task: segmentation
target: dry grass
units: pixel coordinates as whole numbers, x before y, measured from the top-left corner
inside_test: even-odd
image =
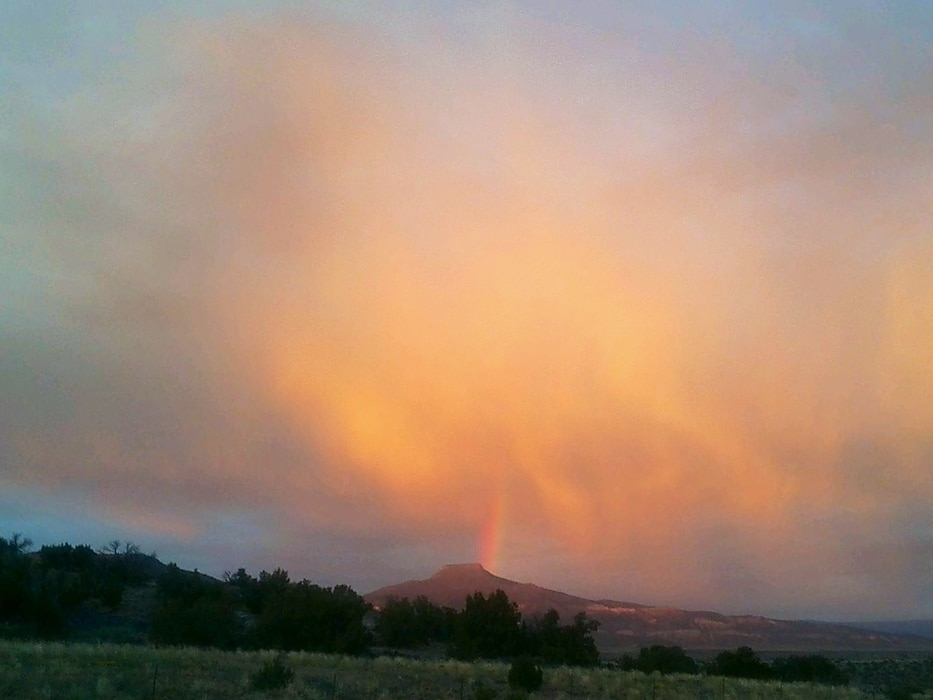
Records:
[[[280,692],[250,691],[250,676],[275,656],[275,652],[224,652],[212,650],[109,645],[0,642],[0,697],[57,700],[163,699],[180,700],[201,700],[273,697],[308,700],[474,700],[485,687],[504,700],[512,696],[506,683],[508,665],[490,662],[426,661],[386,657],[365,659],[303,653],[288,654],[285,663],[294,670],[294,682]],[[865,700],[866,696],[857,690],[828,688],[803,684],[786,685],[698,676],[650,676],[607,669],[545,669],[544,687],[532,697],[547,700],[595,699],[668,700],[684,699],[729,700]]]

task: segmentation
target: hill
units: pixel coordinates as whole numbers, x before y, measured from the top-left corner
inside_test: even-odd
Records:
[[[919,620],[866,621],[847,623],[860,628],[901,635],[905,634],[929,639],[933,643],[933,619]]]
[[[655,644],[678,645],[690,650],[714,650],[749,646],[762,651],[814,652],[819,651],[892,651],[933,649],[933,640],[915,636],[824,622],[783,620],[751,615],[734,616],[708,611],[693,611],[611,600],[593,600],[541,587],[532,583],[521,583],[494,575],[477,563],[444,566],[427,579],[409,581],[378,589],[364,596],[365,600],[378,608],[390,598],[414,598],[424,596],[437,605],[462,608],[466,596],[478,591],[488,594],[500,588],[516,603],[525,617],[533,617],[554,608],[565,622],[582,610],[601,624],[594,637],[602,652],[609,655],[630,651]]]

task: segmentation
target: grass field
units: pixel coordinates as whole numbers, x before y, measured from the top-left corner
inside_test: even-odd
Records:
[[[317,700],[419,700],[438,699],[469,700],[523,697],[508,690],[506,664],[487,662],[424,661],[385,657],[366,659],[303,653],[288,654],[284,662],[294,670],[294,681],[282,691],[251,691],[250,676],[277,656],[272,652],[224,652],[198,649],[82,644],[0,642],[0,698],[75,700],[131,698],[142,700],[201,700],[272,697]],[[564,668],[545,669],[544,687],[531,697],[545,699],[570,698],[665,700],[683,699],[774,700],[854,700],[871,697],[853,689],[835,689],[805,684],[781,684],[697,676],[650,676],[607,669],[574,669]]]

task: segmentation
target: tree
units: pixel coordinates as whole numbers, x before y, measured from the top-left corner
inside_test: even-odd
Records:
[[[383,606],[379,613],[375,628],[376,633],[381,643],[387,646],[409,648],[426,644],[428,640],[426,631],[419,623],[418,617],[413,604],[408,598],[397,599],[391,597]]]
[[[0,622],[25,622],[31,617],[33,578],[29,559],[24,553],[25,548],[17,532],[10,540],[0,537]]]
[[[259,580],[248,574],[244,568],[239,568],[235,573],[225,572],[224,577],[224,581],[234,588],[240,601],[249,612],[255,615],[261,611],[262,595]]]
[[[39,552],[39,561],[44,570],[54,569],[84,574],[91,572],[95,569],[97,556],[93,549],[86,545],[73,546],[67,543],[57,545],[44,545]]]
[[[772,667],[775,677],[786,682],[809,682],[833,685],[848,685],[850,679],[847,673],[827,657],[819,655],[797,655],[775,659],[772,663]]]
[[[491,658],[505,658],[510,657],[521,651],[523,639],[520,614],[517,604],[510,600],[505,592],[499,589],[488,597],[479,591],[467,597],[464,609],[458,616],[454,632],[453,642],[449,650],[450,655],[460,659]]]
[[[451,636],[451,627],[449,614],[454,611],[435,605],[422,595],[411,601],[407,598],[389,598],[379,612],[375,629],[381,643],[387,646],[409,648],[426,645],[433,641],[449,641]]]
[[[13,635],[30,637],[35,636],[51,638],[60,635],[64,627],[66,613],[78,597],[72,593],[74,577],[42,568],[41,561],[34,561],[27,553],[33,543],[17,532],[8,540],[0,536],[0,623],[6,623]]]
[[[724,651],[717,655],[708,668],[708,674],[713,675],[759,679],[767,679],[772,677],[772,669],[768,664],[762,661],[750,647],[744,646],[738,648],[734,651]]]
[[[157,600],[152,616],[152,640],[158,643],[174,645],[189,645],[206,647],[235,648],[243,636],[229,591],[219,582],[207,579],[196,572],[183,571],[171,563],[157,584]]]
[[[33,542],[30,538],[23,537],[21,533],[15,532],[7,542],[6,546],[14,552],[18,554],[26,554],[31,549]]]
[[[429,641],[449,642],[452,637],[457,612],[451,608],[436,605],[423,595],[418,595],[413,602],[413,606],[418,623],[425,631]]]
[[[273,598],[275,595],[284,593],[288,590],[291,584],[290,578],[287,571],[281,568],[277,568],[271,573],[264,570],[260,572],[258,582],[258,588],[261,608],[263,601]]]
[[[255,642],[259,647],[334,653],[356,654],[364,651],[370,642],[362,620],[370,606],[348,586],[340,585],[330,588],[324,588],[305,580],[298,583],[289,583],[285,571],[278,575],[260,576],[260,587],[265,582],[262,596],[261,609],[254,631]]]
[[[561,626],[559,613],[551,608],[543,617],[534,621],[525,628],[528,648],[545,663],[581,666],[596,666],[599,661],[599,654],[592,635],[598,628],[598,621],[589,619],[584,611],[575,615],[573,624]]]
[[[563,662],[571,665],[588,666],[595,666],[599,664],[599,653],[592,635],[599,627],[599,621],[588,618],[585,612],[581,611],[575,615],[573,624],[565,629],[565,656]]]
[[[695,674],[699,672],[699,667],[695,660],[688,656],[682,647],[676,646],[654,645],[650,647],[644,647],[640,649],[638,657],[634,658],[629,655],[623,657],[622,667],[626,670],[637,670],[649,674],[656,671],[663,674],[683,673],[688,674]]]

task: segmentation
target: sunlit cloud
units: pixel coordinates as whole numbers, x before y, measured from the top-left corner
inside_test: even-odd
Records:
[[[582,58],[574,48],[582,37],[520,14],[506,14],[501,37],[484,13],[464,13],[476,23],[419,43],[367,27],[364,19],[212,19],[144,24],[129,41],[139,52],[66,99],[23,145],[17,172],[48,187],[36,210],[44,227],[10,229],[15,258],[48,271],[39,283],[70,359],[46,357],[10,400],[49,402],[5,434],[4,485],[88,493],[116,522],[189,541],[208,534],[217,513],[259,512],[288,557],[291,540],[336,538],[370,552],[405,551],[427,569],[455,555],[494,560],[502,573],[594,594],[677,604],[834,614],[926,609],[931,572],[916,563],[931,541],[933,426],[933,281],[933,241],[923,226],[930,202],[930,121],[916,115],[925,87],[910,88],[908,65],[896,104],[877,106],[877,85],[835,91],[826,72],[764,47],[751,63],[717,39],[691,38],[679,54],[657,56],[635,38],[599,42]],[[46,343],[52,331],[9,326],[26,347]],[[4,380],[21,372],[29,349],[0,365]],[[895,601],[887,584],[908,576]]]

